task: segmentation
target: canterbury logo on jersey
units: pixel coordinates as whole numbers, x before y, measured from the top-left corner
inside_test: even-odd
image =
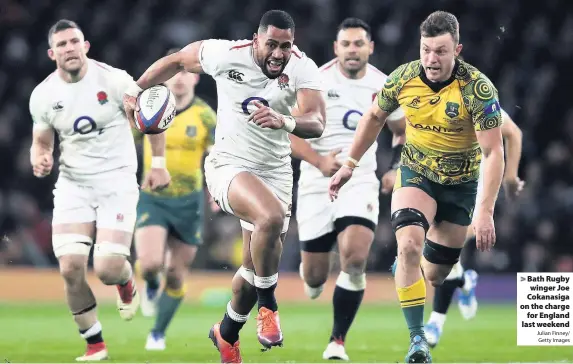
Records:
[[[243,80],[244,74],[235,70],[230,70],[228,73],[228,78],[239,83],[243,82]]]
[[[332,89],[330,90],[329,90],[327,94],[329,98],[334,99],[338,99],[340,97],[337,91]]]

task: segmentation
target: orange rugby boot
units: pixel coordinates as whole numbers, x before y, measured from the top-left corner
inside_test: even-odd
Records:
[[[279,311],[274,312],[265,307],[261,307],[257,316],[257,334],[259,342],[267,349],[269,349],[274,346],[282,346],[283,340],[283,336],[280,327]]]
[[[100,342],[102,343],[90,344],[87,345],[87,349],[84,355],[80,357],[76,358],[76,361],[82,362],[89,361],[97,361],[106,360],[109,358],[106,346],[104,342]]]
[[[220,323],[217,323],[210,329],[209,336],[215,346],[220,353],[221,363],[242,363],[241,353],[240,355],[239,340],[232,345],[223,339],[220,333]]]

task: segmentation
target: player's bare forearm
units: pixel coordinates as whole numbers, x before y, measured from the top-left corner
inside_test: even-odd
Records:
[[[514,179],[518,176],[518,172],[522,151],[522,132],[518,126],[508,117],[504,117],[504,123],[502,127],[502,133],[505,143],[506,162],[505,163],[505,174],[503,178]]]
[[[152,157],[164,157],[165,155],[166,139],[164,132],[160,134],[148,134],[147,137],[150,143]]]
[[[299,89],[297,92],[297,110],[293,116],[296,122],[296,126],[292,132],[295,136],[305,139],[313,138],[317,138],[321,136],[324,130],[324,126],[326,121],[325,102],[323,97],[320,91],[311,89]]]
[[[400,145],[404,145],[406,141],[406,137],[405,134],[399,135],[393,134],[392,139],[392,147],[396,147]]]
[[[291,134],[289,136],[291,143],[291,153],[293,157],[307,162],[317,168],[319,167],[319,162],[321,157],[311,146],[308,142],[301,138]]]
[[[292,132],[292,134],[300,138],[307,139],[313,138],[317,138],[321,136],[324,130],[324,119],[321,113],[316,113],[308,113],[298,117],[295,117],[296,125],[295,129]]]
[[[359,161],[369,148],[373,145],[382,129],[389,114],[381,109],[376,101],[375,101],[367,112],[360,119],[351,145],[349,151],[349,158]]]
[[[190,44],[179,51],[164,57],[158,60],[151,65],[136,82],[140,88],[145,89],[164,82],[170,79],[183,69],[195,73],[202,73],[202,68],[200,64],[199,54],[200,46],[202,41],[198,41]]]
[[[485,152],[483,161],[484,165],[483,192],[481,200],[479,203],[481,208],[491,213],[493,213],[499,190],[502,181],[504,169],[504,154],[502,145],[491,150],[487,156]]]
[[[53,153],[54,145],[54,140],[55,134],[53,129],[34,129],[33,134],[32,146],[30,150],[31,160],[40,155],[49,154],[51,155]]]
[[[489,213],[493,214],[496,201],[503,177],[504,169],[504,154],[502,137],[500,128],[498,127],[493,129],[477,132],[477,138],[483,153],[483,171],[484,175],[482,180],[483,186],[483,193],[477,207]]]

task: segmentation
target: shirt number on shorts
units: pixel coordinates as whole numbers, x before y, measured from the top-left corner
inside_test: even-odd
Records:
[[[97,124],[92,118],[88,116],[81,116],[75,120],[73,126],[74,133],[75,132],[81,134],[81,135],[85,135],[97,130]],[[100,131],[99,129],[99,134],[102,134],[103,130],[102,128]]]
[[[250,97],[248,98],[242,102],[242,110],[246,115],[250,115],[250,113],[248,109],[248,105],[252,102],[258,101],[262,104],[267,107],[269,107],[269,102],[265,99],[261,97]]]
[[[363,113],[357,110],[350,110],[345,113],[345,114],[342,121],[343,125],[346,129],[352,130],[356,130],[359,119],[362,117]]]

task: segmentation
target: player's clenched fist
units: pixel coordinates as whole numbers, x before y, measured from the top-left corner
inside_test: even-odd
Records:
[[[339,148],[335,150],[328,153],[327,155],[323,156],[319,159],[318,166],[319,169],[325,177],[331,177],[341,168],[342,164],[336,159],[336,155],[337,155],[343,150]]]
[[[257,125],[263,128],[278,129],[283,129],[285,125],[284,115],[278,113],[271,108],[264,105],[258,101],[253,103],[257,108],[254,112],[250,114],[248,120],[253,122]]]
[[[53,158],[52,154],[48,153],[40,154],[33,156],[31,162],[34,176],[39,177],[37,178],[42,178],[50,174],[53,166]]]
[[[383,175],[381,182],[381,192],[385,194],[388,194],[392,192],[395,182],[397,174],[397,170],[391,169]]]
[[[141,187],[143,189],[149,189],[153,191],[160,190],[164,189],[168,187],[171,181],[171,177],[167,169],[163,168],[152,168],[149,172],[145,177]]]

